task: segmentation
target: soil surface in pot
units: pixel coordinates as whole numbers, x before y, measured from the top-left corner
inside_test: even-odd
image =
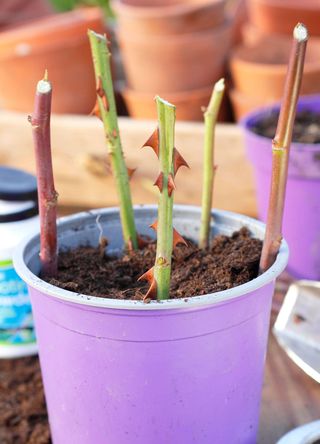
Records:
[[[46,408],[40,369],[39,362],[37,357],[24,358],[9,360],[0,360],[0,444],[50,444],[51,441]]]
[[[250,281],[257,276],[262,244],[260,240],[252,238],[247,228],[243,228],[231,236],[219,235],[214,238],[208,250],[199,250],[196,245],[188,241],[188,246],[180,245],[174,248],[170,298],[184,298],[189,296],[202,295],[228,289]],[[90,247],[81,247],[72,251],[64,252],[59,255],[59,268],[57,278],[48,280],[51,284],[78,293],[116,299],[142,300],[148,289],[148,283],[137,279],[154,265],[156,247],[154,242],[149,244],[142,249],[119,257],[104,255],[98,249]]]
[[[305,143],[309,144],[320,143],[320,114],[310,110],[304,110],[297,113],[294,126],[292,142]],[[279,113],[277,111],[273,111],[268,115],[258,121],[255,124],[251,129],[254,133],[268,138],[272,138],[275,136]]]

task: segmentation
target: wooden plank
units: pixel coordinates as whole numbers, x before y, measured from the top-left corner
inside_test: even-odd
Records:
[[[266,363],[260,424],[260,430],[258,444],[273,444],[286,433],[294,428],[309,422],[319,419],[320,415],[320,385],[313,380],[292,362],[278,344],[274,337],[270,332],[269,344]]]
[[[56,185],[59,195],[59,203],[63,206],[89,208],[117,205],[116,193],[110,171],[105,171],[103,164],[106,157],[103,131],[100,122],[95,117],[54,115],[52,119],[52,144]],[[219,124],[217,129],[216,160],[218,167],[214,197],[214,206],[250,215],[256,215],[256,208],[251,167],[246,159],[240,129],[234,125]],[[138,168],[132,179],[133,198],[135,203],[157,203],[157,191],[152,185],[156,177],[158,168],[157,160],[150,149],[139,150],[155,127],[155,122],[120,118],[120,125],[124,148],[129,166]],[[178,122],[176,129],[176,145],[191,166],[190,170],[180,170],[177,180],[176,202],[200,205],[201,198],[203,124]],[[24,168],[26,171],[34,172],[34,166],[31,130],[25,114],[0,111],[0,164]]]

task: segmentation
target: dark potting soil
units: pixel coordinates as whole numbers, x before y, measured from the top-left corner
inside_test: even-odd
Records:
[[[0,360],[0,444],[51,444],[51,441],[44,396],[39,362],[37,356],[17,359],[7,360]]]
[[[174,250],[170,294],[170,298],[184,298],[190,296],[201,295],[228,289],[250,281],[257,276],[261,247],[261,241],[251,237],[247,228],[243,228],[231,236],[219,235],[213,239],[210,249],[205,251],[199,250],[197,246],[188,241],[188,246],[178,245]],[[59,255],[59,266],[57,278],[48,280],[51,284],[72,291],[83,294],[116,299],[123,299],[142,300],[148,289],[148,283],[137,279],[154,265],[155,255],[155,244],[151,243],[142,249],[119,257],[102,255],[98,249],[90,247],[81,247],[72,251],[64,252]]]
[[[320,113],[317,113],[310,110],[304,110],[297,113],[294,126],[292,141],[300,143],[308,143],[312,144],[316,143],[320,143]],[[257,134],[269,138],[274,138],[276,131],[279,113],[274,111],[260,120],[252,127],[252,131]]]

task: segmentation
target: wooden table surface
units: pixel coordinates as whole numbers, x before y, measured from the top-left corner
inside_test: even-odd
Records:
[[[81,116],[52,116],[52,143],[56,184],[59,194],[60,212],[64,214],[78,210],[118,204],[112,178],[105,157],[104,137],[100,123],[97,119]],[[320,418],[320,386],[300,370],[287,356],[270,333],[269,348],[268,348],[258,444],[274,444],[281,436],[294,427]],[[217,129],[216,152],[216,161],[218,169],[214,195],[214,206],[254,216],[256,215],[253,174],[245,155],[240,129],[234,125],[219,125]],[[157,194],[152,185],[157,173],[157,161],[150,149],[139,150],[155,127],[155,122],[134,121],[123,118],[120,122],[125,153],[130,167],[139,167],[132,180],[133,199],[135,203],[156,203]],[[189,163],[192,169],[179,172],[177,183],[176,202],[199,205],[201,195],[201,180],[203,125],[199,123],[178,123],[176,130],[176,145]],[[17,166],[33,172],[34,168],[31,130],[24,114],[0,112],[0,165]]]

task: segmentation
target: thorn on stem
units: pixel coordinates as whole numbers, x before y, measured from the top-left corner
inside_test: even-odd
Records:
[[[172,175],[170,173],[168,176],[168,194],[170,198],[172,194],[172,193],[176,188],[174,180]]]
[[[157,231],[158,226],[158,222],[156,219],[149,227],[153,229],[155,231]]]
[[[163,173],[161,172],[157,178],[154,184],[155,187],[156,185],[159,189],[161,194],[163,190]]]
[[[101,117],[98,101],[96,101],[94,106],[91,112],[90,111],[90,115],[93,115],[97,117],[101,120],[102,120]]]
[[[106,111],[108,112],[109,110],[109,105],[107,97],[104,88],[103,90],[102,80],[100,76],[99,75],[98,80],[96,90],[97,95],[102,99],[103,106]]]
[[[185,240],[179,233],[176,229],[173,228],[173,247],[174,247],[179,244],[185,244],[183,245],[188,246],[187,242]]]
[[[152,134],[142,147],[151,147],[154,151],[158,158],[159,156],[159,130],[157,127]]]
[[[155,299],[156,299],[157,295],[157,285],[156,281],[154,277],[154,269],[152,266],[152,268],[148,270],[148,271],[138,278],[138,281],[143,280],[145,280],[149,282],[150,284],[150,286],[148,290],[143,299],[144,303],[148,298]]]
[[[137,168],[131,168],[127,167],[127,169],[129,180],[131,179]]]
[[[176,148],[174,148],[174,154],[173,152],[174,160],[173,158],[174,164],[174,174],[175,176],[180,167],[184,166],[188,168],[190,168],[188,164]]]

